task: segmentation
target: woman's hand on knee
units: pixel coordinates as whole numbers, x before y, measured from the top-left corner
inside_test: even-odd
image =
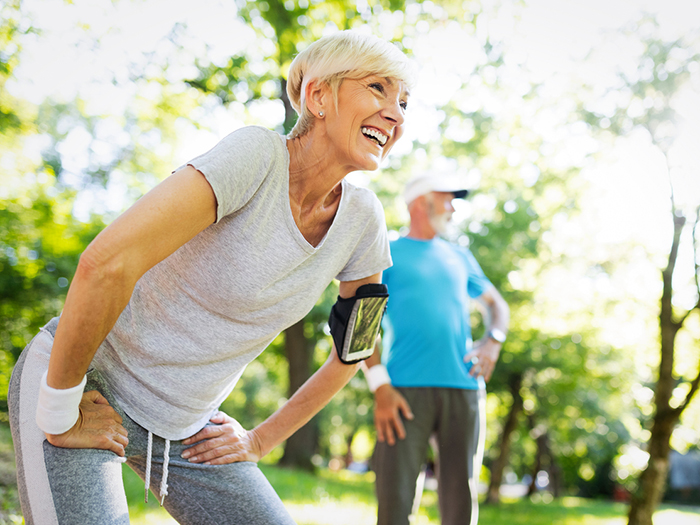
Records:
[[[193,463],[198,463],[216,465],[245,461],[257,462],[262,455],[260,441],[254,431],[248,431],[243,428],[240,423],[223,412],[219,411],[210,421],[215,424],[204,428],[189,438],[182,441],[184,445],[194,445],[183,452],[182,457]]]
[[[55,446],[63,448],[87,448],[109,450],[122,457],[125,455],[125,448],[128,443],[127,431],[122,425],[122,417],[111,407],[106,399],[96,390],[84,392],[79,408],[79,418],[75,425],[69,430],[62,434],[46,434],[47,441]]]

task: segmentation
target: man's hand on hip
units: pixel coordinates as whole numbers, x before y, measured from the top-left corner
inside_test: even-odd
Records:
[[[377,439],[381,442],[386,442],[390,445],[394,445],[397,437],[404,440],[406,434],[404,426],[402,422],[401,415],[408,420],[412,420],[414,416],[411,411],[410,407],[405,398],[393,387],[389,384],[384,384],[377,389],[374,394],[375,398],[375,406],[374,413],[375,425],[377,432]]]
[[[475,377],[483,376],[485,381],[489,381],[494,370],[500,353],[501,343],[495,341],[489,337],[478,340],[474,343],[473,350],[465,355],[464,360],[465,363],[472,363],[470,374]]]

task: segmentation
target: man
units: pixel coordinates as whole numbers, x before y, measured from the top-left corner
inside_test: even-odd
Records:
[[[506,333],[509,319],[508,305],[486,277],[470,251],[439,238],[444,233],[454,211],[452,199],[466,197],[467,191],[455,177],[426,174],[416,177],[407,184],[404,195],[411,219],[408,235],[391,243],[392,267],[385,271],[383,281],[388,287],[390,296],[384,321],[384,356],[380,353],[379,340],[374,355],[366,361],[365,375],[375,396],[375,420],[377,443],[373,460],[378,501],[378,525],[403,525],[408,524],[416,490],[416,481],[425,458],[431,435],[436,434],[439,454],[438,493],[443,525],[477,524],[478,518],[477,482],[483,454],[485,382],[491,377]],[[471,346],[469,299],[476,299],[484,307],[486,336]]]

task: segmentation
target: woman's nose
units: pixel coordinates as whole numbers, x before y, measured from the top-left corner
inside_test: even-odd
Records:
[[[402,126],[405,120],[404,115],[404,111],[400,104],[402,103],[398,100],[391,103],[384,109],[382,114],[384,118],[388,119],[392,122],[397,126]]]

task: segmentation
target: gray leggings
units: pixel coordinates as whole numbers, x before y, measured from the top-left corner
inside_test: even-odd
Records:
[[[116,403],[97,371],[89,371],[86,390],[99,390],[122,417],[129,439],[125,458],[121,458],[112,452],[94,449],[63,449],[49,444],[35,422],[36,406],[41,375],[47,369],[55,326],[50,323],[32,341],[23,352],[13,371],[8,396],[10,419],[15,450],[20,500],[26,524],[42,525],[57,524],[76,525],[129,524],[128,508],[122,480],[122,463],[126,462],[141,478],[145,479],[148,431],[130,419]],[[294,523],[274,490],[255,463],[245,462],[222,465],[191,464],[179,456],[186,447],[179,441],[173,441],[170,446],[167,482],[168,492],[163,506],[181,524],[203,524],[288,525]],[[153,436],[151,486],[154,493],[158,493],[163,467],[164,439]]]

